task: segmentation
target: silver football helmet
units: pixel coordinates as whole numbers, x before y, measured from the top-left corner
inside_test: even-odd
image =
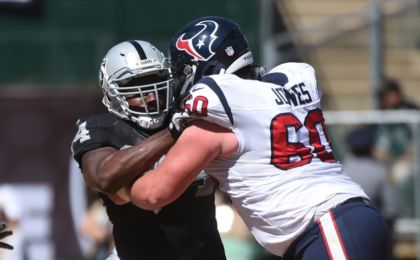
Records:
[[[130,120],[136,123],[142,128],[150,130],[156,129],[162,126],[171,108],[173,97],[173,81],[168,60],[158,49],[148,42],[136,40],[122,42],[116,45],[109,50],[101,63],[99,75],[99,83],[103,91],[104,95],[102,102],[107,107],[109,111],[124,119]],[[143,104],[141,107],[129,105],[128,99],[133,97],[141,99]],[[154,95],[156,100],[152,104],[144,99],[149,95]]]

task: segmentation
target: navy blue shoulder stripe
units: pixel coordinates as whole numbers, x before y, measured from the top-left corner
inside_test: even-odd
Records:
[[[229,105],[223,92],[217,83],[210,77],[204,77],[196,84],[201,83],[205,84],[210,87],[213,91],[219,98],[225,111],[229,119],[231,124],[233,125],[234,123],[233,117],[230,106]]]
[[[271,83],[278,85],[283,86],[289,82],[288,78],[285,73],[275,72],[275,73],[271,73],[267,74],[262,77],[261,81]]]
[[[141,60],[147,59],[146,55],[143,49],[140,44],[136,41],[134,40],[130,40],[132,41],[129,41],[135,48],[137,51]]]

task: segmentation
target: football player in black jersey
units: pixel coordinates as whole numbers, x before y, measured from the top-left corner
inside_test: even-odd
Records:
[[[90,188],[98,192],[104,203],[110,220],[113,225],[113,233],[116,249],[120,259],[187,260],[191,259],[203,260],[208,259],[214,260],[225,259],[224,249],[218,232],[215,216],[214,193],[215,185],[205,173],[201,174],[179,199],[156,212],[140,209],[130,202],[130,188],[132,183],[154,165],[173,144],[178,128],[168,128],[172,107],[175,97],[174,85],[168,61],[160,51],[148,42],[136,40],[119,43],[110,49],[101,63],[99,81],[104,94],[103,102],[110,112],[77,120],[78,130],[72,143],[73,154],[81,169],[86,183]]]

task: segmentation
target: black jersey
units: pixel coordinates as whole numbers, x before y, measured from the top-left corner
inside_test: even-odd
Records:
[[[105,205],[109,218],[113,225],[113,234],[116,247],[119,257],[123,260],[128,259],[187,260],[191,259],[210,260],[226,259],[215,219],[214,192],[202,193],[203,180],[197,180],[175,201],[164,207],[156,214],[152,211],[144,210],[131,203],[123,205],[115,205],[105,194],[99,193]],[[102,114],[77,121],[78,131],[72,144],[74,157],[81,167],[81,159],[84,153],[102,147],[113,147],[120,149],[134,145],[139,141],[147,137],[147,134],[137,129],[129,123],[111,114]]]

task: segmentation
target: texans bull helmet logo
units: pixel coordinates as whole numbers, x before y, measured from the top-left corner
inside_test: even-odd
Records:
[[[181,51],[184,51],[198,60],[203,61],[207,61],[216,53],[212,49],[212,45],[217,38],[216,33],[218,29],[218,25],[215,21],[209,20],[205,20],[194,25],[204,27],[197,33],[189,39],[184,39],[185,33],[178,38],[176,42],[176,48]]]

